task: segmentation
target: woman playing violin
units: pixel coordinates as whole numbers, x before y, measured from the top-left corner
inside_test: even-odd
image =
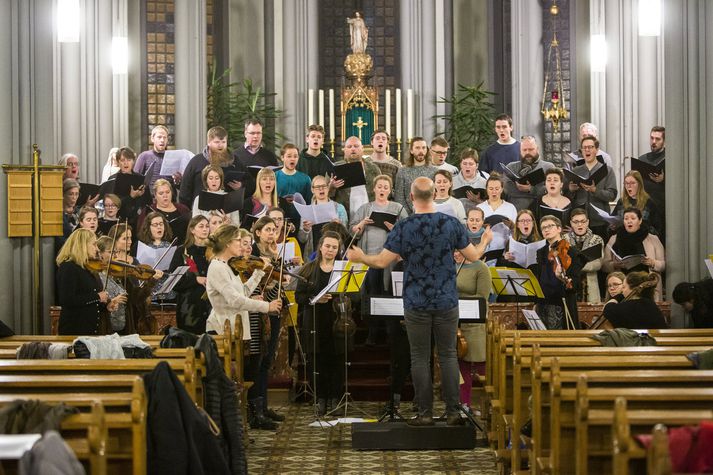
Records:
[[[111,324],[114,331],[124,334],[139,333],[153,333],[155,322],[150,313],[150,308],[146,301],[157,281],[163,277],[163,272],[159,270],[153,270],[149,266],[140,264],[130,253],[133,233],[130,226],[120,223],[111,228],[108,235],[98,243],[100,253],[100,257],[105,265],[109,265],[110,256],[112,263],[109,270],[110,277],[107,281],[107,291],[110,287],[109,280],[114,283],[110,286],[115,290],[110,292],[113,297],[122,293],[127,294],[127,301],[115,311],[111,313]],[[102,272],[102,279],[106,281],[106,275]]]
[[[285,418],[269,408],[267,402],[267,383],[270,369],[276,357],[281,324],[280,313],[270,313],[269,322],[264,329],[267,334],[267,343],[264,349],[259,371],[259,377],[256,381],[256,385],[259,386],[259,395],[262,399],[265,414],[269,419],[280,422]],[[280,262],[277,244],[277,226],[274,220],[268,216],[262,216],[253,226],[252,230],[255,240],[252,251],[253,256],[267,258],[276,263]],[[284,298],[283,304],[286,308],[286,299],[284,293],[279,298],[277,292],[279,282],[274,279],[267,283],[268,289],[264,297],[269,300],[280,298]],[[251,323],[258,319],[262,322],[266,321],[258,315],[251,313]]]
[[[544,296],[538,303],[537,310],[543,322],[548,329],[565,329],[569,327],[566,316],[565,304],[574,325],[578,325],[578,319],[576,301],[576,290],[579,284],[580,273],[583,264],[575,247],[562,238],[562,224],[557,217],[550,215],[541,217],[540,228],[547,245],[537,251],[537,263],[530,268],[540,283]]]
[[[118,304],[110,299],[109,293],[102,289],[102,284],[97,275],[86,268],[87,264],[91,259],[95,259],[97,254],[96,237],[90,230],[78,229],[70,235],[58,253],[56,260],[58,267],[56,276],[58,293],[58,303],[62,307],[59,320],[59,335],[94,335],[105,334],[108,330],[107,326],[106,311],[114,310]]]
[[[206,257],[206,246],[208,241],[209,231],[208,219],[204,216],[199,215],[192,218],[189,223],[184,245],[178,248],[175,253],[169,268],[172,272],[180,266],[188,266],[188,270],[174,288],[177,295],[177,327],[196,334],[203,334],[206,330],[206,321],[210,312],[210,303],[204,296],[206,289],[206,279],[209,263]]]
[[[235,275],[229,263],[234,258],[242,258],[245,263],[251,251],[252,238],[249,232],[238,228],[234,225],[226,224],[218,228],[208,239],[208,245],[214,253],[208,271],[207,292],[212,308],[206,327],[210,330],[222,333],[225,320],[229,321],[234,329],[236,316],[239,315],[243,330],[243,340],[261,340],[260,333],[255,334],[247,312],[274,313],[281,311],[282,304],[280,298],[268,302],[259,297],[250,298],[251,293],[256,289],[265,272],[259,268],[254,270],[250,278],[243,283],[240,277]],[[262,389],[258,383],[262,358],[259,352],[251,354],[245,358],[246,378],[251,379],[256,383],[248,390],[248,399],[253,410],[250,422],[252,428],[275,429],[275,425],[263,412],[264,404],[261,394]]]

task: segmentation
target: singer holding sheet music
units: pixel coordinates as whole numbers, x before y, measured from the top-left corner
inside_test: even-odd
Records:
[[[589,214],[592,232],[606,239],[608,224],[591,210],[590,204],[604,210],[609,210],[609,202],[614,200],[617,196],[616,178],[613,169],[607,165],[599,162],[597,158],[599,151],[599,140],[592,136],[584,136],[581,141],[581,148],[585,162],[581,165],[574,168],[571,172],[582,177],[594,176],[602,167],[606,167],[606,175],[598,181],[594,180],[582,180],[580,184],[570,181],[568,187],[568,195],[574,206],[584,208]]]
[[[123,221],[129,219],[129,224],[135,227],[137,223],[137,219],[138,211],[144,203],[143,198],[146,190],[142,180],[137,177],[144,177],[133,170],[136,157],[135,151],[128,147],[121,147],[117,153],[117,159],[119,166],[118,172],[108,178],[107,182],[115,182],[113,192],[121,198],[121,207],[119,210],[119,219]],[[135,186],[130,184],[127,189],[119,190],[120,187],[118,183],[120,175],[124,175],[124,178],[130,178],[125,175],[131,175],[137,178],[142,184]]]
[[[347,255],[349,260],[377,268],[385,268],[401,257],[404,262],[404,287],[403,294],[404,316],[411,349],[412,377],[419,406],[419,415],[408,421],[410,425],[422,426],[433,425],[433,396],[430,366],[431,340],[433,334],[438,349],[442,375],[442,385],[449,425],[461,424],[459,397],[459,372],[456,351],[456,335],[459,315],[455,264],[452,253],[458,249],[469,261],[479,260],[492,237],[490,229],[485,231],[478,247],[469,243],[465,228],[458,218],[435,212],[433,180],[425,177],[418,177],[411,184],[410,196],[415,214],[398,222],[390,233],[382,251],[376,255],[368,255],[355,246],[349,249]]]
[[[521,137],[520,148],[520,160],[503,166],[507,168],[504,172],[505,184],[505,192],[507,193],[508,199],[518,210],[531,207],[536,198],[544,193],[545,186],[542,180],[542,173],[554,167],[553,163],[542,160],[539,153],[539,149],[535,137],[531,135],[526,135]],[[515,176],[520,177],[520,180],[514,180]],[[509,175],[508,171],[514,173]],[[538,170],[542,172],[534,173]]]
[[[636,271],[656,272],[660,274],[665,270],[666,265],[664,248],[658,237],[650,233],[647,226],[643,225],[642,212],[636,208],[629,208],[624,211],[624,219],[623,226],[610,238],[604,251],[602,267],[605,272],[620,270],[626,274]],[[622,259],[632,256],[643,256],[638,264],[632,267],[626,268],[627,264],[622,262],[614,256],[614,253]],[[662,285],[659,278],[654,297],[656,301],[662,300]]]
[[[204,191],[218,195],[226,195],[227,193],[224,189],[224,173],[221,167],[214,165],[208,165],[201,171],[201,177]],[[219,211],[223,212],[226,210],[202,209],[199,207],[201,195],[200,194],[194,199],[192,211],[192,216],[201,215],[210,217],[210,211]],[[225,215],[230,223],[240,226],[240,213],[237,209]]]

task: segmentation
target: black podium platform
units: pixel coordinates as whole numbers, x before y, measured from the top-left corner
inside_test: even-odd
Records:
[[[470,424],[459,426],[449,426],[443,421],[438,421],[434,426],[418,427],[413,427],[403,422],[352,423],[352,449],[357,450],[465,450],[476,448],[476,428]]]

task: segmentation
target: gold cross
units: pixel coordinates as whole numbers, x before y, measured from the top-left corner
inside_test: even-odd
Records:
[[[368,123],[364,122],[363,121],[361,116],[359,116],[357,121],[353,123],[352,124],[352,125],[357,127],[358,129],[358,137],[361,141],[362,139],[362,128],[365,126],[369,125]]]

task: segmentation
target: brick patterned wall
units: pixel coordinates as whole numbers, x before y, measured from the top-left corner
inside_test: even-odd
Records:
[[[144,33],[143,57],[142,104],[142,144],[143,150],[148,149],[151,129],[157,125],[165,125],[169,131],[169,142],[174,144],[175,124],[175,50],[174,33],[175,29],[174,14],[174,0],[148,0],[143,3]]]
[[[563,94],[567,109],[571,114],[571,79],[570,56],[570,36],[571,32],[570,21],[570,0],[558,0],[559,13],[555,21],[561,58],[561,66],[563,82]],[[565,120],[560,120],[559,129],[556,133],[550,120],[544,123],[544,143],[543,158],[561,167],[563,163],[561,151],[565,150],[569,151],[571,147],[570,143],[571,115]],[[553,34],[553,28],[552,17],[549,11],[552,1],[546,1],[543,6],[543,24],[544,68],[547,68],[547,53]],[[553,89],[550,81],[549,90]],[[554,75],[552,70],[549,75]]]
[[[368,40],[366,52],[372,57],[374,66],[369,84],[378,88],[380,105],[379,118],[379,126],[384,127],[384,92],[386,88],[392,89],[392,107],[395,87],[400,84],[399,25],[399,0],[362,0],[358,8],[369,30]],[[335,97],[339,97],[338,91],[345,82],[343,63],[347,55],[351,53],[349,27],[345,19],[354,16],[356,2],[347,0],[319,1],[319,88],[327,90],[331,88],[335,88]],[[340,137],[339,105],[335,104],[337,119],[336,138]],[[335,147],[337,156],[341,155],[341,146],[336,142]],[[328,121],[328,104],[325,103],[325,121]],[[392,108],[392,132],[395,130],[394,113]]]

